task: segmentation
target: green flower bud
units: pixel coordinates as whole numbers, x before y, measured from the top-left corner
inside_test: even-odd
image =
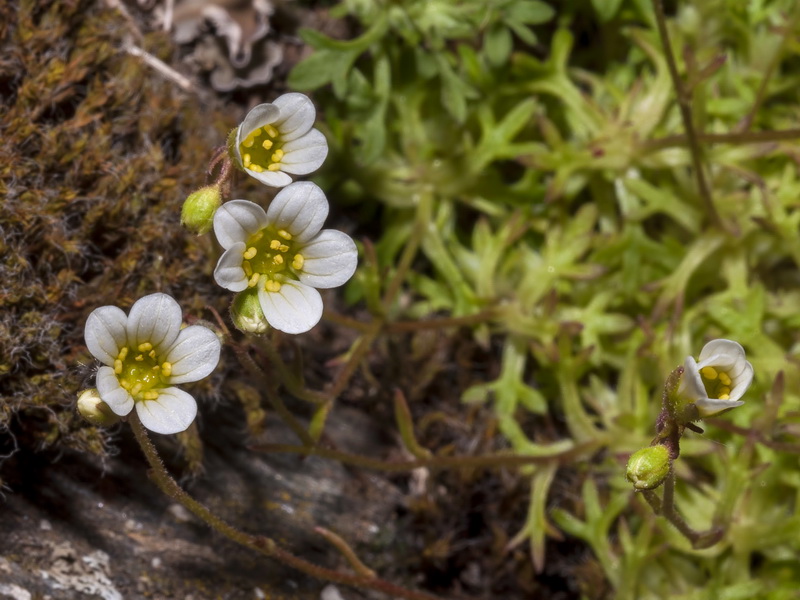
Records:
[[[109,426],[116,423],[121,419],[117,415],[113,413],[106,403],[102,401],[97,389],[91,388],[80,393],[77,402],[77,408],[79,413],[89,422],[95,425],[102,426]]]
[[[207,233],[212,227],[214,214],[221,204],[221,193],[218,185],[211,185],[199,189],[188,196],[183,205],[181,215],[181,224],[190,232],[200,235]]]
[[[260,304],[257,291],[254,287],[240,293],[235,297],[232,303],[230,312],[233,323],[240,331],[260,334],[264,333],[268,330],[269,325],[265,317]]]
[[[635,490],[651,490],[661,485],[669,473],[670,469],[669,451],[663,444],[640,449],[630,457],[627,467],[626,477],[634,486]]]

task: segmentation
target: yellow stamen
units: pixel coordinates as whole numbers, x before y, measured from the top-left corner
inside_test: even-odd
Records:
[[[166,361],[161,365],[162,373],[165,376],[170,376],[172,371],[172,364]]]
[[[281,290],[281,285],[278,281],[272,280],[267,280],[264,286],[265,291],[270,292],[277,292]]]
[[[289,246],[284,244],[279,245],[279,249],[280,251],[285,253],[286,252],[289,250]]]
[[[156,354],[155,350],[151,350],[148,354],[149,357],[154,359],[156,355]]]
[[[713,380],[717,379],[718,375],[717,371],[713,367],[705,367],[701,369],[701,373],[706,379]]]
[[[264,140],[262,143],[262,147],[266,150],[268,150],[272,148],[273,144],[274,143],[270,140]]]
[[[146,343],[139,344],[138,349],[141,352],[147,352],[153,348],[152,344],[148,342],[144,342]]]
[[[248,168],[253,171],[259,173],[260,173],[264,172],[264,168],[259,165],[255,164],[251,164]]]
[[[159,397],[159,393],[158,392],[153,390],[154,391],[149,391],[144,393],[143,398],[146,400],[155,400]]]
[[[280,170],[280,164],[278,163],[272,163],[266,168],[270,171],[274,171],[273,172]]]
[[[278,264],[278,265],[283,264],[284,260],[282,256],[281,255],[277,255],[273,257],[273,263]]]
[[[143,361],[144,357],[144,355],[142,354],[140,354],[135,357],[136,362],[137,361]]]
[[[161,369],[160,365],[154,365],[152,368],[152,370],[157,371]]]
[[[243,257],[248,260],[249,260],[255,257],[257,253],[257,249],[254,247],[250,247],[243,253]]]
[[[141,392],[143,385],[139,382],[137,382],[130,391],[132,395],[136,396],[137,395]]]
[[[277,232],[278,236],[279,236],[286,240],[290,240],[292,239],[292,235],[288,232],[285,230],[280,230]]]
[[[283,157],[284,154],[282,150],[277,150],[272,154],[271,159],[272,161],[277,163],[280,162]]]
[[[251,264],[247,261],[243,261],[242,266],[243,270],[244,270],[246,275],[248,278],[252,276],[253,272]]]
[[[130,382],[129,382],[126,380],[121,380],[120,383],[123,388],[127,390],[130,390],[131,386]]]
[[[278,132],[275,128],[270,125],[265,125],[263,128],[264,132],[268,134],[270,137],[274,138],[278,136]]]
[[[279,249],[281,245],[280,241],[276,239],[273,239],[270,243],[270,249]]]
[[[128,347],[124,347],[119,353],[118,358],[123,361],[124,361],[127,356],[129,349]]]
[[[122,360],[118,359],[114,361],[114,370],[115,374],[121,374],[122,372]]]
[[[727,400],[729,399],[729,395],[727,394],[721,394],[718,399],[721,400]]]
[[[728,398],[731,391],[729,387],[721,387],[719,390],[719,396],[725,395],[727,400],[727,396]]]
[[[255,287],[258,282],[260,275],[259,273],[253,273],[250,277],[248,283],[248,287],[251,287],[249,288]]]
[[[246,167],[250,167],[251,163],[251,154],[247,153],[243,155],[243,165]]]
[[[264,234],[264,230],[261,230],[255,234],[251,239],[251,242],[254,244],[258,242],[262,238]]]
[[[255,138],[255,132],[252,132],[245,140],[242,144],[244,147],[249,148],[253,146]]]
[[[303,268],[304,264],[304,257],[300,254],[296,254],[293,259],[292,263],[292,267],[297,270],[301,270]]]
[[[732,382],[731,378],[728,374],[724,372],[720,372],[719,375],[719,379],[722,384],[726,386],[730,386]]]

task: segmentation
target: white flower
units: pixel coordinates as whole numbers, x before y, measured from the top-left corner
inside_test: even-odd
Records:
[[[719,339],[707,343],[701,351],[698,363],[691,355],[686,358],[683,376],[677,393],[695,404],[701,418],[712,416],[744,404],[740,399],[751,384],[753,377],[753,367],[745,358],[745,352],[741,345],[733,340]]]
[[[288,174],[299,175],[309,174],[321,166],[328,153],[327,141],[321,132],[312,128],[315,121],[316,112],[313,104],[307,96],[299,93],[289,93],[281,96],[272,103],[258,105],[249,112],[237,130],[232,150],[235,159],[248,174],[267,185],[275,187],[284,187],[293,180]]]
[[[143,425],[154,432],[168,434],[184,431],[196,417],[197,403],[190,394],[177,388],[175,384],[198,381],[213,371],[219,360],[221,345],[215,333],[206,327],[195,325],[182,329],[182,311],[177,302],[167,294],[157,293],[140,298],[132,307],[128,316],[119,308],[111,306],[100,307],[89,315],[85,328],[86,345],[94,357],[104,364],[97,372],[96,385],[101,398],[116,415],[125,416],[135,407]]]
[[[225,251],[218,261],[214,274],[217,283],[228,290],[240,292],[249,288],[256,288],[261,309],[269,324],[276,329],[293,334],[308,331],[317,324],[322,314],[322,299],[316,288],[332,288],[344,284],[354,273],[357,263],[357,250],[354,242],[347,234],[334,230],[320,230],[328,214],[328,202],[322,190],[312,182],[296,182],[280,191],[265,212],[260,206],[245,200],[233,200],[222,205],[214,217],[214,233]]]

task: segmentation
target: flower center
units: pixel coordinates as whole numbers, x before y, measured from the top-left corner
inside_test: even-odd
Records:
[[[168,386],[173,364],[166,361],[161,361],[151,343],[146,342],[134,347],[123,347],[114,363],[114,371],[122,387],[128,391],[135,400],[156,400],[159,395],[157,390]]]
[[[700,370],[701,378],[704,384],[708,397],[723,400],[728,400],[731,391],[732,381],[728,373],[713,367],[708,366]]]
[[[262,280],[266,292],[278,292],[281,287],[280,280],[288,278],[299,279],[298,274],[302,270],[304,263],[304,258],[289,232],[282,229],[278,230],[273,227],[266,227],[248,239],[246,243],[246,249],[243,253],[243,260],[242,267],[249,280],[248,287],[254,287]]]
[[[266,125],[251,132],[239,146],[240,153],[244,167],[255,172],[274,171],[280,170],[280,163],[284,155],[282,148],[283,144],[280,140],[278,130],[271,125]]]

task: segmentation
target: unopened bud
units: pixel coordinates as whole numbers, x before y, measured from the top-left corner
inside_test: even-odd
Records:
[[[110,408],[101,398],[97,389],[91,388],[80,393],[77,402],[77,408],[79,413],[89,422],[95,425],[102,426],[109,426],[115,424],[120,420],[118,416],[112,412]]]
[[[188,196],[183,205],[181,215],[181,224],[190,232],[200,235],[207,233],[212,227],[214,214],[221,204],[221,193],[218,185],[211,185],[199,189]]]
[[[651,490],[661,485],[669,473],[670,469],[670,462],[668,449],[662,445],[655,445],[637,451],[630,457],[627,467],[626,477],[634,486],[635,490]]]
[[[255,289],[250,289],[240,293],[235,297],[232,303],[230,312],[233,323],[240,331],[260,334],[264,333],[268,330],[269,326],[262,309]]]

